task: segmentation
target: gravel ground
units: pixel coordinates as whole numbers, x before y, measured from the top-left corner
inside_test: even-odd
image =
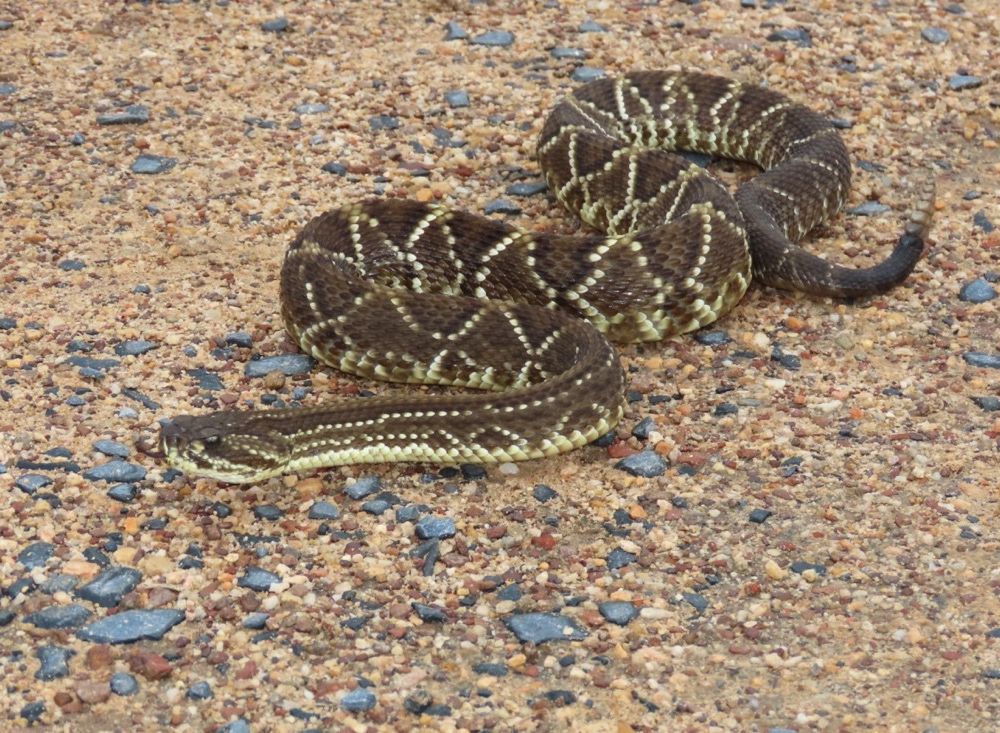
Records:
[[[1000,436],[1000,270],[998,18],[994,1],[596,2],[108,3],[0,3],[0,710],[4,730],[345,731],[463,730],[706,731],[992,731],[1000,714],[1000,620],[997,519]],[[346,468],[240,488],[177,476],[134,448],[168,416],[226,406],[303,404],[385,390],[297,360],[253,361],[295,353],[277,318],[276,279],[282,251],[299,226],[324,209],[371,194],[439,200],[532,227],[568,231],[574,226],[541,188],[532,149],[546,109],[577,81],[630,69],[687,66],[769,84],[837,119],[858,165],[851,209],[818,232],[816,249],[861,266],[890,249],[922,169],[933,168],[939,184],[937,223],[925,258],[902,288],[858,304],[810,300],[757,287],[711,331],[622,352],[631,377],[630,408],[613,441],[550,460],[485,469],[396,465]]]

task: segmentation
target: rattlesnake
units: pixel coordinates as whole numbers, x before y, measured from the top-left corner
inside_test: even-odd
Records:
[[[742,297],[752,277],[765,284],[824,296],[851,297],[883,292],[905,279],[921,255],[933,205],[933,183],[927,185],[891,256],[870,269],[852,269],[828,263],[793,243],[840,209],[849,194],[851,171],[846,146],[829,120],[773,91],[701,73],[653,71],[591,81],[560,102],[546,119],[538,145],[541,169],[555,198],[602,234],[568,236],[525,232],[499,221],[414,200],[369,200],[325,213],[304,226],[286,253],[281,274],[281,310],[286,329],[305,352],[330,365],[359,376],[396,381],[481,388],[489,392],[356,399],[297,409],[222,412],[176,418],[161,429],[161,448],[170,463],[188,472],[232,482],[256,481],[288,471],[351,463],[391,461],[472,462],[512,461],[556,454],[588,443],[615,426],[623,414],[624,375],[610,341],[652,341],[702,327],[723,315]],[[697,151],[755,163],[765,171],[731,194],[705,170],[670,150]]]

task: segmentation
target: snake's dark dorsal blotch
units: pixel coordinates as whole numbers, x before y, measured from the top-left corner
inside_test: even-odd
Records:
[[[825,118],[776,92],[705,74],[653,71],[594,81],[560,102],[547,118],[539,142],[539,164],[556,199],[603,234],[571,236],[526,233],[494,219],[414,201],[368,200],[319,215],[300,232],[286,253],[281,275],[281,309],[286,328],[305,352],[336,368],[360,376],[394,381],[480,388],[482,393],[350,400],[308,408],[184,416],[162,431],[161,443],[170,463],[186,471],[232,482],[249,482],[291,471],[350,463],[394,461],[485,462],[521,460],[556,454],[590,442],[615,426],[622,416],[624,381],[617,354],[608,341],[656,340],[711,324],[739,301],[753,277],[769,285],[832,297],[856,297],[885,291],[905,279],[921,255],[933,205],[933,183],[928,184],[895,249],[885,261],[864,270],[835,265],[805,251],[795,243],[842,207],[850,190],[851,162],[839,134]],[[764,170],[732,195],[705,170],[670,151],[678,148],[753,162]]]

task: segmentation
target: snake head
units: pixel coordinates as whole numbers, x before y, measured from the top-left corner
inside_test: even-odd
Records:
[[[189,474],[206,477],[230,483],[251,483],[284,473],[292,452],[289,440],[279,432],[256,425],[251,412],[228,411],[201,416],[181,415],[161,425],[160,448],[167,462],[172,466]]]

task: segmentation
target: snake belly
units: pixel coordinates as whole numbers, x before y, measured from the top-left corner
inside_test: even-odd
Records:
[[[303,351],[338,369],[361,377],[407,383],[472,388],[479,391],[455,394],[423,394],[347,400],[294,409],[220,412],[175,418],[161,429],[161,447],[169,463],[187,472],[236,483],[256,481],[287,472],[354,463],[412,461],[447,463],[516,461],[558,454],[586,444],[612,429],[623,415],[624,374],[612,342],[651,341],[700,328],[718,319],[739,301],[753,277],[768,285],[826,296],[853,297],[885,291],[905,279],[921,255],[933,204],[933,187],[927,185],[892,254],[872,267],[860,269],[833,264],[799,247],[796,240],[841,209],[850,189],[850,160],[840,135],[824,117],[772,91],[700,73],[653,71],[591,82],[559,102],[546,119],[537,147],[541,170],[557,200],[600,233],[571,235],[527,232],[477,214],[409,200],[368,200],[329,211],[306,224],[287,250],[281,271],[280,296],[284,326]],[[690,150],[756,163],[764,171],[732,194],[706,170],[672,151]]]

